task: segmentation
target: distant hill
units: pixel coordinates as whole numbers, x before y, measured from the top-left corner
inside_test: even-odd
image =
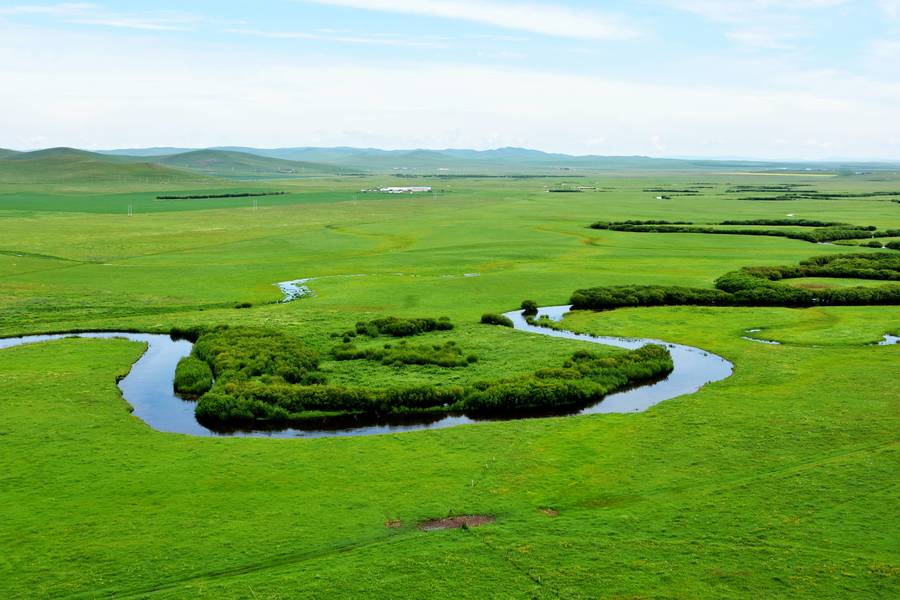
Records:
[[[115,149],[96,153],[68,148],[58,148],[20,153],[0,149],[0,160],[28,160],[39,158],[89,159],[113,164],[134,163],[155,163],[162,166],[207,176],[242,179],[264,179],[338,175],[356,173],[386,173],[399,175],[438,176],[471,175],[587,175],[615,171],[708,171],[731,170],[768,171],[900,171],[900,163],[821,161],[815,162],[654,158],[645,156],[577,156],[523,148],[507,147],[488,150],[454,149],[425,149],[385,150],[374,148],[332,147],[298,147],[265,149],[246,147],[225,147],[188,150],[171,146],[139,149]]]
[[[816,162],[688,159],[661,158],[642,156],[609,156],[589,155],[577,156],[523,148],[507,147],[488,150],[454,149],[431,150],[425,149],[397,150],[343,147],[303,147],[264,149],[245,147],[228,147],[219,149],[288,160],[311,162],[376,173],[443,174],[571,174],[624,170],[667,171],[709,171],[734,169],[749,170],[899,170],[900,163],[821,161]]]
[[[206,149],[150,158],[156,163],[165,166],[191,170],[211,176],[244,178],[249,177],[259,178],[292,177],[320,175],[335,175],[347,173],[348,169],[341,166],[315,163],[306,161],[294,161],[235,151]]]
[[[94,160],[102,162],[125,162],[124,160],[114,157],[108,156],[93,152],[67,147],[56,147],[26,152],[19,152],[13,155],[6,157],[9,160],[20,160],[24,161],[46,159],[77,159]]]
[[[116,156],[139,157],[155,157],[189,152],[195,150],[191,148],[161,147],[152,147],[150,148],[116,149],[112,150],[100,150],[96,153],[107,155]]]
[[[0,159],[5,158],[19,154],[19,152],[13,150],[0,148]]]
[[[35,184],[75,184],[98,183],[189,183],[206,181],[207,178],[191,173],[154,164],[115,157],[69,148],[53,148],[38,151],[17,153],[0,158],[0,183]]]

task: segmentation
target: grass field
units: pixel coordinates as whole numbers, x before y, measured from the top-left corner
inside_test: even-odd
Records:
[[[318,440],[210,439],[158,433],[130,415],[114,384],[143,349],[124,340],[66,340],[0,351],[0,591],[6,597],[564,597],[733,597],[884,598],[900,595],[900,528],[897,521],[900,348],[868,346],[888,332],[900,334],[900,307],[869,306],[802,309],[673,307],[573,313],[565,322],[569,328],[600,334],[651,337],[701,347],[730,360],[734,376],[641,413],[482,423],[436,431]],[[6,180],[0,192],[0,335],[100,328],[166,331],[173,326],[250,324],[281,328],[325,352],[335,341],[329,334],[379,316],[450,317],[457,326],[451,338],[480,358],[466,377],[513,374],[559,363],[582,345],[476,324],[481,313],[511,310],[527,297],[545,305],[565,303],[574,288],[623,283],[710,287],[717,276],[742,266],[792,264],[815,255],[877,250],[765,237],[614,232],[588,229],[597,220],[654,219],[709,221],[796,217],[900,228],[900,206],[887,196],[754,202],[728,191],[738,185],[769,185],[786,180],[830,193],[900,190],[897,175],[825,177],[674,173],[611,173],[572,181],[597,191],[549,194],[557,179],[474,179],[428,182],[438,193],[403,197],[359,193],[359,189],[416,181],[389,177],[233,182],[197,177],[181,185],[148,181],[34,184]],[[432,380],[430,368],[362,365],[325,363],[336,381]],[[493,514],[495,523],[465,530],[419,532],[417,523],[450,514]],[[228,199],[156,201],[155,195],[223,191],[289,191],[285,196]],[[309,276],[314,296],[283,305],[275,282]],[[700,193],[661,200],[646,190],[699,185]],[[752,327],[783,346],[761,345],[740,338]],[[800,281],[845,286],[847,280]]]

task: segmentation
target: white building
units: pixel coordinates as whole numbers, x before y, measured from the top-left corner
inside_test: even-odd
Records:
[[[411,186],[409,187],[388,187],[380,188],[379,191],[383,193],[399,194],[408,193],[415,193],[432,192],[432,186]]]

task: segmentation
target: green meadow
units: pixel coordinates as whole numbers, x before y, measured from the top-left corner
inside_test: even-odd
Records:
[[[144,349],[126,340],[64,340],[0,350],[0,592],[5,597],[301,598],[305,597],[565,598],[894,597],[900,595],[900,526],[897,518],[900,463],[900,346],[872,346],[887,333],[900,334],[899,306],[846,306],[806,308],[657,307],[571,313],[566,328],[598,334],[656,338],[703,348],[734,363],[733,376],[640,413],[485,422],[438,430],[318,439],[205,438],[157,432],[132,415],[115,384]],[[819,255],[894,251],[763,236],[637,233],[589,229],[595,220],[682,220],[704,225],[729,220],[800,218],[900,229],[900,175],[884,172],[871,175],[678,171],[589,171],[567,178],[399,178],[383,175],[236,181],[167,168],[158,178],[129,163],[127,180],[90,176],[38,183],[0,171],[0,336],[96,329],[168,332],[171,328],[247,325],[275,328],[301,339],[326,357],[322,367],[334,381],[351,385],[505,377],[559,365],[576,350],[599,347],[478,324],[482,313],[515,310],[526,297],[542,305],[566,304],[574,289],[612,285],[672,285],[711,288],[716,277],[741,267],[792,264]],[[410,343],[456,343],[478,362],[446,372],[432,366],[327,360],[336,334],[384,316],[451,318],[455,329],[411,339]],[[468,514],[491,515],[496,522],[477,527],[424,532],[416,526],[429,519]],[[735,188],[786,184],[800,184],[830,197],[749,200],[779,193],[737,192]],[[314,295],[285,304],[275,283],[305,277]],[[158,201],[156,196],[283,191],[279,196]],[[397,196],[360,191],[387,185],[433,185],[435,193]],[[870,285],[872,281],[804,277],[793,285]],[[578,193],[549,192],[563,183],[590,188]],[[768,346],[742,338],[750,328],[753,336],[782,343]]]

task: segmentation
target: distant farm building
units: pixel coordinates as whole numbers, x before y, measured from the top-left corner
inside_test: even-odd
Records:
[[[378,191],[384,193],[399,194],[432,192],[432,186],[410,186],[408,187],[384,187],[379,189]]]

